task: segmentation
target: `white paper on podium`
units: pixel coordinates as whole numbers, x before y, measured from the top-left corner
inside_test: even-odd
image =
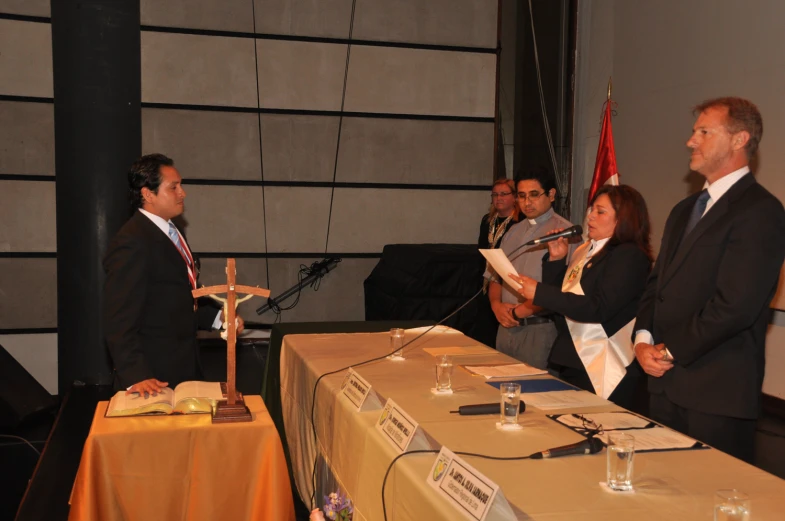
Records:
[[[509,274],[519,275],[505,254],[501,249],[479,249],[480,253],[484,256],[491,266],[502,279],[512,288],[516,290],[523,286],[510,277]]]

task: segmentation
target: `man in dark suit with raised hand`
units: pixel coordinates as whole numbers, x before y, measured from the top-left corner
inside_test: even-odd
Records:
[[[104,260],[106,275],[103,322],[107,346],[114,365],[116,387],[139,393],[157,393],[162,387],[201,378],[195,330],[221,327],[222,312],[210,305],[198,306],[190,292],[197,287],[198,269],[185,238],[171,220],[183,213],[186,194],[181,184],[182,180],[171,159],[161,154],[150,154],[142,157],[131,166],[128,177],[133,214],[111,241]],[[238,332],[242,330],[242,320],[238,319]]]
[[[760,408],[765,362],[765,335],[770,317],[769,305],[776,289],[780,269],[785,258],[785,212],[779,200],[757,183],[748,166],[762,137],[762,119],[755,105],[744,99],[731,97],[708,100],[695,108],[697,119],[687,145],[692,151],[689,168],[706,178],[704,189],[677,204],[667,219],[659,255],[640,303],[636,324],[635,355],[649,378],[650,414],[653,419],[748,462],[753,460],[756,419]]]

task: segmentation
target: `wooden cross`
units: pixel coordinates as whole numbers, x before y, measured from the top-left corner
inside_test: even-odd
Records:
[[[194,298],[209,296],[223,303],[224,318],[226,330],[227,350],[227,401],[220,401],[213,416],[213,423],[251,421],[250,412],[245,405],[242,397],[236,390],[236,308],[239,303],[253,296],[265,298],[269,297],[271,291],[261,288],[235,284],[236,276],[236,266],[234,258],[228,258],[226,269],[227,281],[226,285],[217,285],[196,289],[192,291]],[[215,293],[226,293],[226,299],[218,298]],[[238,292],[248,295],[238,300],[236,296]]]

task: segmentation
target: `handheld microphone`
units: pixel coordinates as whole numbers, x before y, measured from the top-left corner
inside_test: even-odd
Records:
[[[567,238],[575,236],[581,236],[583,233],[582,227],[579,225],[575,225],[560,232],[556,233],[547,234],[542,237],[530,241],[524,244],[524,246],[529,246],[541,244],[553,241],[563,237]]]
[[[458,411],[449,411],[452,413],[457,413],[460,415],[477,415],[496,414],[500,414],[501,410],[501,406],[500,402],[496,402],[492,403],[468,405],[459,406]],[[525,411],[525,403],[521,399],[519,407],[519,412],[522,413]]]
[[[552,458],[577,454],[594,454],[600,452],[604,446],[601,440],[591,437],[579,442],[535,453],[529,456],[532,459],[537,459]]]

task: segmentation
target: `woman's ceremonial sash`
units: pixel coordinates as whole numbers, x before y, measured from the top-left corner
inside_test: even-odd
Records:
[[[600,323],[590,323],[578,322],[565,317],[576,350],[588,374],[597,395],[608,398],[626,373],[626,368],[634,359],[633,347],[631,337],[635,320],[631,321],[609,338]],[[585,242],[574,252],[562,285],[562,291],[584,296],[580,282],[584,266],[592,260],[587,256],[592,242]]]

